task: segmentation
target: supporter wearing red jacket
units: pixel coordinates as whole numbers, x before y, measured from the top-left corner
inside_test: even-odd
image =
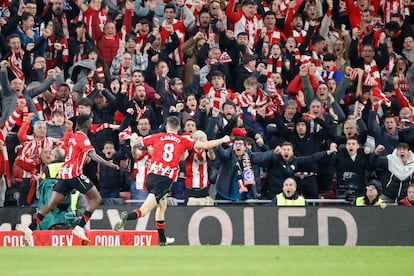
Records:
[[[410,184],[407,191],[407,197],[403,199],[398,202],[398,205],[411,206],[413,206],[414,204],[414,184]]]
[[[105,25],[102,36],[100,38],[97,42],[97,47],[100,53],[102,58],[106,64],[110,67],[114,58],[117,54],[118,50],[120,46],[120,38],[117,34],[116,31],[116,27],[114,23],[112,22],[107,22]]]

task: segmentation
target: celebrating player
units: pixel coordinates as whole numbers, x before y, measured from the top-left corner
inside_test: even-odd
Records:
[[[155,217],[156,226],[159,236],[159,245],[163,246],[175,242],[174,238],[167,239],[164,232],[165,226],[165,214],[167,206],[165,198],[170,189],[172,184],[177,180],[179,172],[179,162],[182,156],[187,150],[194,149],[198,150],[203,149],[210,149],[230,141],[229,135],[217,140],[206,141],[193,141],[186,137],[182,137],[177,134],[180,129],[180,119],[174,116],[167,117],[166,133],[160,133],[137,139],[137,146],[152,146],[153,152],[151,159],[151,164],[148,173],[146,184],[149,194],[141,207],[130,213],[126,212],[121,212],[121,220],[114,226],[114,231],[118,232],[125,224],[127,220],[132,220],[137,219],[146,215],[157,206]]]
[[[41,222],[44,217],[52,210],[57,207],[58,203],[64,199],[66,195],[75,189],[88,196],[90,200],[86,209],[81,219],[72,231],[72,234],[82,239],[83,242],[90,242],[84,231],[84,225],[88,222],[94,211],[101,203],[102,199],[97,189],[91,181],[82,173],[83,168],[87,161],[87,156],[93,160],[109,167],[119,169],[119,166],[98,156],[87,135],[91,128],[91,121],[88,115],[82,115],[77,118],[79,131],[72,133],[71,121],[67,120],[67,131],[62,139],[64,144],[67,145],[65,149],[66,153],[66,159],[58,175],[58,180],[49,203],[42,207],[40,211],[34,214],[33,220],[29,227],[24,227],[22,230],[23,239],[25,246],[33,246],[32,232]]]

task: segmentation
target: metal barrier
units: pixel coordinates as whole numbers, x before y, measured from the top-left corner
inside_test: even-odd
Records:
[[[226,200],[214,200],[215,205],[268,205],[273,201],[269,200],[249,199],[245,200],[236,201]],[[307,203],[312,206],[321,205],[350,205],[350,202],[344,199],[306,199]],[[181,199],[177,199],[169,197],[168,199],[168,205],[176,206],[177,205],[184,205],[185,201]],[[127,199],[124,204],[142,204],[145,200],[137,200]]]

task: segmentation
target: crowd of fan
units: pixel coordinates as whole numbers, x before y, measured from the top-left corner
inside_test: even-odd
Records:
[[[414,145],[413,103],[414,99],[414,38],[413,34],[414,4],[409,0],[269,0],[228,0],[126,0],[122,1],[106,0],[1,0],[0,7],[0,83],[1,100],[0,153],[0,207],[4,204],[6,191],[20,190],[19,205],[30,205],[36,202],[36,188],[46,165],[64,158],[59,150],[55,150],[66,129],[65,121],[80,115],[90,115],[93,123],[90,137],[95,148],[107,159],[112,159],[121,166],[121,170],[101,168],[91,160],[84,172],[98,187],[103,198],[120,198],[120,191],[129,191],[132,199],[145,199],[145,170],[150,158],[150,150],[134,145],[134,133],[143,136],[162,131],[167,116],[176,115],[182,120],[183,135],[203,140],[232,135],[234,143],[213,150],[189,153],[183,157],[180,180],[174,184],[171,196],[193,204],[213,204],[214,200],[273,199],[282,192],[283,182],[292,176],[297,183],[298,193],[311,200],[322,195],[368,205],[379,204],[379,200],[388,203],[403,201],[407,205],[414,203],[413,195],[406,199],[413,178],[414,156],[411,151]],[[378,192],[368,199],[366,192],[375,188]]]

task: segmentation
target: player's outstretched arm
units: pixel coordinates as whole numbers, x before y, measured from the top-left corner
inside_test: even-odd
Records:
[[[118,170],[120,169],[118,165],[112,162],[114,161],[111,160],[106,160],[102,158],[102,157],[97,154],[96,154],[95,150],[92,150],[88,152],[89,157],[93,160],[101,164]]]
[[[197,141],[194,146],[194,149],[198,150],[205,149],[209,149],[214,148],[224,143],[229,143],[230,141],[230,137],[227,135],[223,137],[222,138],[208,141]]]

